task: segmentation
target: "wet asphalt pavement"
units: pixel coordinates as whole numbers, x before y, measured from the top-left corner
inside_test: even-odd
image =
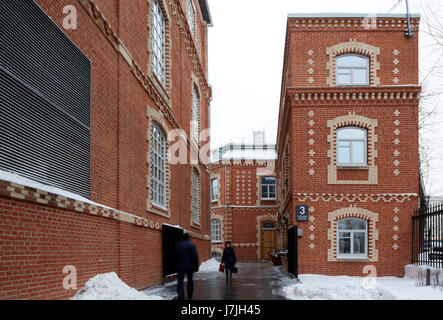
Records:
[[[286,300],[281,289],[282,285],[281,279],[288,277],[281,271],[281,267],[276,267],[270,262],[264,262],[245,262],[236,264],[240,272],[233,274],[233,280],[226,283],[226,277],[224,273],[218,272],[205,273],[199,272],[194,274],[194,295],[193,300]],[[176,295],[176,280],[163,286],[143,291],[147,294],[164,296],[167,299],[173,299]]]

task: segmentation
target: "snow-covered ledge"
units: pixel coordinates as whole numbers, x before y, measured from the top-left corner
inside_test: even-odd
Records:
[[[428,268],[432,271],[436,270],[440,270],[443,274],[443,269],[433,268],[435,267],[429,267],[425,265],[420,265],[416,266],[411,264],[405,266],[405,277],[415,279],[419,278],[419,275],[421,271],[426,271],[427,267]]]
[[[39,205],[46,205],[57,208],[109,219],[112,219],[153,230],[161,230],[162,226],[159,222],[156,222],[94,202],[88,199],[78,195],[52,186],[46,185],[24,177],[14,173],[0,170],[0,195],[20,200],[33,202]],[[200,235],[196,233],[185,230],[194,238],[205,240],[210,240],[209,235]]]

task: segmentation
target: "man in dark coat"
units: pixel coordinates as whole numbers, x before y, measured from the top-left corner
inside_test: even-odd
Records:
[[[195,245],[190,241],[190,235],[186,233],[183,237],[183,240],[177,243],[175,249],[175,262],[177,274],[177,279],[178,281],[177,286],[178,300],[184,300],[184,277],[186,273],[187,279],[187,292],[189,300],[192,300],[193,292],[193,273],[198,271],[199,267],[199,263],[197,250]]]
[[[231,246],[231,242],[227,241],[225,244],[225,248],[223,252],[222,259],[222,264],[224,264],[226,273],[226,281],[228,281],[230,275],[230,279],[232,282],[232,273],[237,262],[236,260],[236,256],[234,250]]]

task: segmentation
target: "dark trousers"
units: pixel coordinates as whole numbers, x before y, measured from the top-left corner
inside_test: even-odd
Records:
[[[230,278],[232,281],[232,270],[229,268],[225,268],[226,276],[226,280],[228,280]]]
[[[192,301],[194,285],[193,284],[193,272],[191,271],[179,271],[177,277],[177,287],[178,299],[180,300],[184,300],[184,277],[186,273],[187,279],[187,291],[188,299]]]

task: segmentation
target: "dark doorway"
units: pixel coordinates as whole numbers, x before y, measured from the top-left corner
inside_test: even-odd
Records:
[[[176,274],[174,259],[174,252],[176,244],[183,239],[183,233],[184,235],[183,229],[176,227],[168,225],[162,225],[162,234],[163,268],[163,278]]]
[[[288,231],[288,273],[297,278],[298,278],[298,230],[297,226],[292,226]]]

